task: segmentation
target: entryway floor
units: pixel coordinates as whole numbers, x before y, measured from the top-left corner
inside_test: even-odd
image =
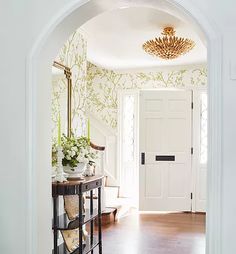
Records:
[[[109,225],[103,228],[103,254],[180,254],[205,254],[205,214],[177,213],[173,213],[171,214],[139,214],[131,215],[121,219],[113,225]],[[94,253],[98,254],[97,249]]]

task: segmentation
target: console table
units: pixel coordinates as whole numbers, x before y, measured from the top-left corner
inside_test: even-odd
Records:
[[[70,180],[66,182],[62,183],[56,182],[52,183],[53,213],[53,220],[52,227],[54,236],[54,241],[53,243],[54,247],[53,254],[82,254],[93,253],[94,248],[99,247],[99,254],[102,254],[102,241],[101,218],[101,190],[103,182],[103,176],[90,176],[92,177],[87,177],[82,181]],[[68,218],[66,214],[59,215],[59,196],[63,196],[67,195],[79,195],[79,217],[71,221]],[[79,247],[72,252],[68,251],[64,243],[58,246],[58,238],[59,230],[67,230],[76,229],[79,228]],[[90,192],[90,208],[85,210],[85,215],[83,212],[83,196],[85,192]],[[86,240],[86,244],[83,244],[83,225],[90,223],[90,234]],[[93,192],[96,188],[98,191],[98,208],[94,210],[94,203]],[[98,223],[98,237],[94,237],[94,220],[97,219]]]

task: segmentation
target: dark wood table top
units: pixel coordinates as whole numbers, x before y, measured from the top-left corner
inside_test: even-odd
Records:
[[[94,181],[104,178],[104,176],[102,175],[94,175],[96,176],[92,176],[84,177],[84,180],[76,180],[72,179],[62,183],[60,182],[52,182],[52,185],[55,186],[69,186],[74,185],[87,184]]]

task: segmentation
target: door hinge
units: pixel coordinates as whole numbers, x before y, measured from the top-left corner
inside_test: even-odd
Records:
[[[193,109],[193,102],[191,102],[191,109]]]
[[[193,154],[193,147],[191,147],[191,154]]]
[[[141,154],[141,165],[145,165],[145,153],[143,151]]]
[[[191,196],[191,201],[193,198],[193,193],[191,193],[190,198]]]

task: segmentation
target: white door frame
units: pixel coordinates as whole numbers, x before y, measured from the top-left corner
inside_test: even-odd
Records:
[[[199,171],[201,166],[200,161],[200,156],[201,146],[200,142],[201,128],[200,126],[201,122],[200,110],[201,96],[202,93],[206,93],[208,98],[207,89],[208,88],[199,88],[201,89],[195,88],[197,89],[193,89],[193,109],[192,113],[193,119],[193,126],[192,145],[193,149],[192,162],[192,173],[193,171],[192,180],[192,188],[193,194],[192,207],[192,211],[195,212],[199,212],[199,211],[198,207],[197,209],[198,186],[199,188],[198,183]],[[203,210],[200,211],[201,212],[203,212]]]
[[[134,149],[135,163],[134,161],[135,167],[134,172],[133,172],[136,177],[135,178],[135,186],[133,186],[137,193],[136,197],[132,197],[133,201],[134,201],[133,205],[138,208],[138,200],[139,194],[138,196],[139,190],[138,191],[139,185],[139,133],[139,96],[140,90],[136,89],[128,89],[126,90],[118,90],[118,109],[117,113],[118,117],[117,128],[118,126],[117,133],[118,131],[117,146],[117,166],[119,179],[120,187],[120,195],[123,196],[123,185],[122,187],[124,173],[123,168],[121,162],[123,158],[122,154],[122,150],[123,126],[123,99],[125,95],[130,95],[134,96],[134,124],[135,128],[134,133]]]
[[[142,6],[156,8],[160,7],[159,1],[147,0],[126,1],[124,0],[111,1],[103,0],[78,0],[65,4],[65,8],[55,15],[37,38],[27,58],[26,111],[27,154],[28,166],[27,192],[28,206],[27,215],[28,219],[27,224],[27,254],[45,253],[46,254],[51,252],[50,229],[51,194],[50,159],[50,113],[48,109],[50,106],[50,67],[55,56],[61,46],[61,42],[66,40],[73,31],[79,26],[91,18],[101,13],[118,7],[137,6]],[[206,35],[208,46],[208,76],[209,120],[208,179],[207,232],[206,231],[207,243],[206,254],[222,254],[221,245],[222,239],[221,235],[222,229],[221,215],[222,203],[221,185],[222,153],[221,149],[222,145],[222,102],[221,98],[222,84],[222,46],[220,29],[214,26],[208,15],[203,13],[188,0],[166,0],[166,4],[181,10],[183,15],[185,15],[197,29]]]
[[[191,180],[192,182],[191,186],[192,198],[192,212],[199,212],[197,208],[197,194],[198,196],[197,187],[198,173],[200,166],[200,130],[200,97],[202,93],[207,93],[207,85],[205,88],[193,87],[189,86],[181,89],[176,87],[174,90],[180,90],[191,91],[192,95],[192,101],[194,105],[193,109],[191,113],[192,122],[191,129],[192,136],[191,145],[193,149],[191,168],[192,172]],[[123,96],[128,95],[133,95],[135,98],[135,127],[136,125],[135,136],[136,141],[135,144],[135,153],[138,159],[140,157],[139,146],[139,110],[139,94],[143,91],[151,89],[123,89],[118,91],[118,109],[117,113],[118,117],[117,128],[118,135],[117,142],[117,170],[118,168],[117,176],[120,186],[120,195],[123,196],[122,187],[122,166],[120,162],[122,159],[122,145],[121,141],[122,137],[123,115],[122,117],[123,107]],[[139,164],[137,159],[137,173],[136,171],[137,179],[137,187],[136,185],[137,193],[137,197],[138,199],[139,186],[138,182],[139,174]],[[155,88],[154,91],[173,91],[173,88]],[[137,208],[139,203],[137,199]],[[204,210],[199,211],[201,212]]]

